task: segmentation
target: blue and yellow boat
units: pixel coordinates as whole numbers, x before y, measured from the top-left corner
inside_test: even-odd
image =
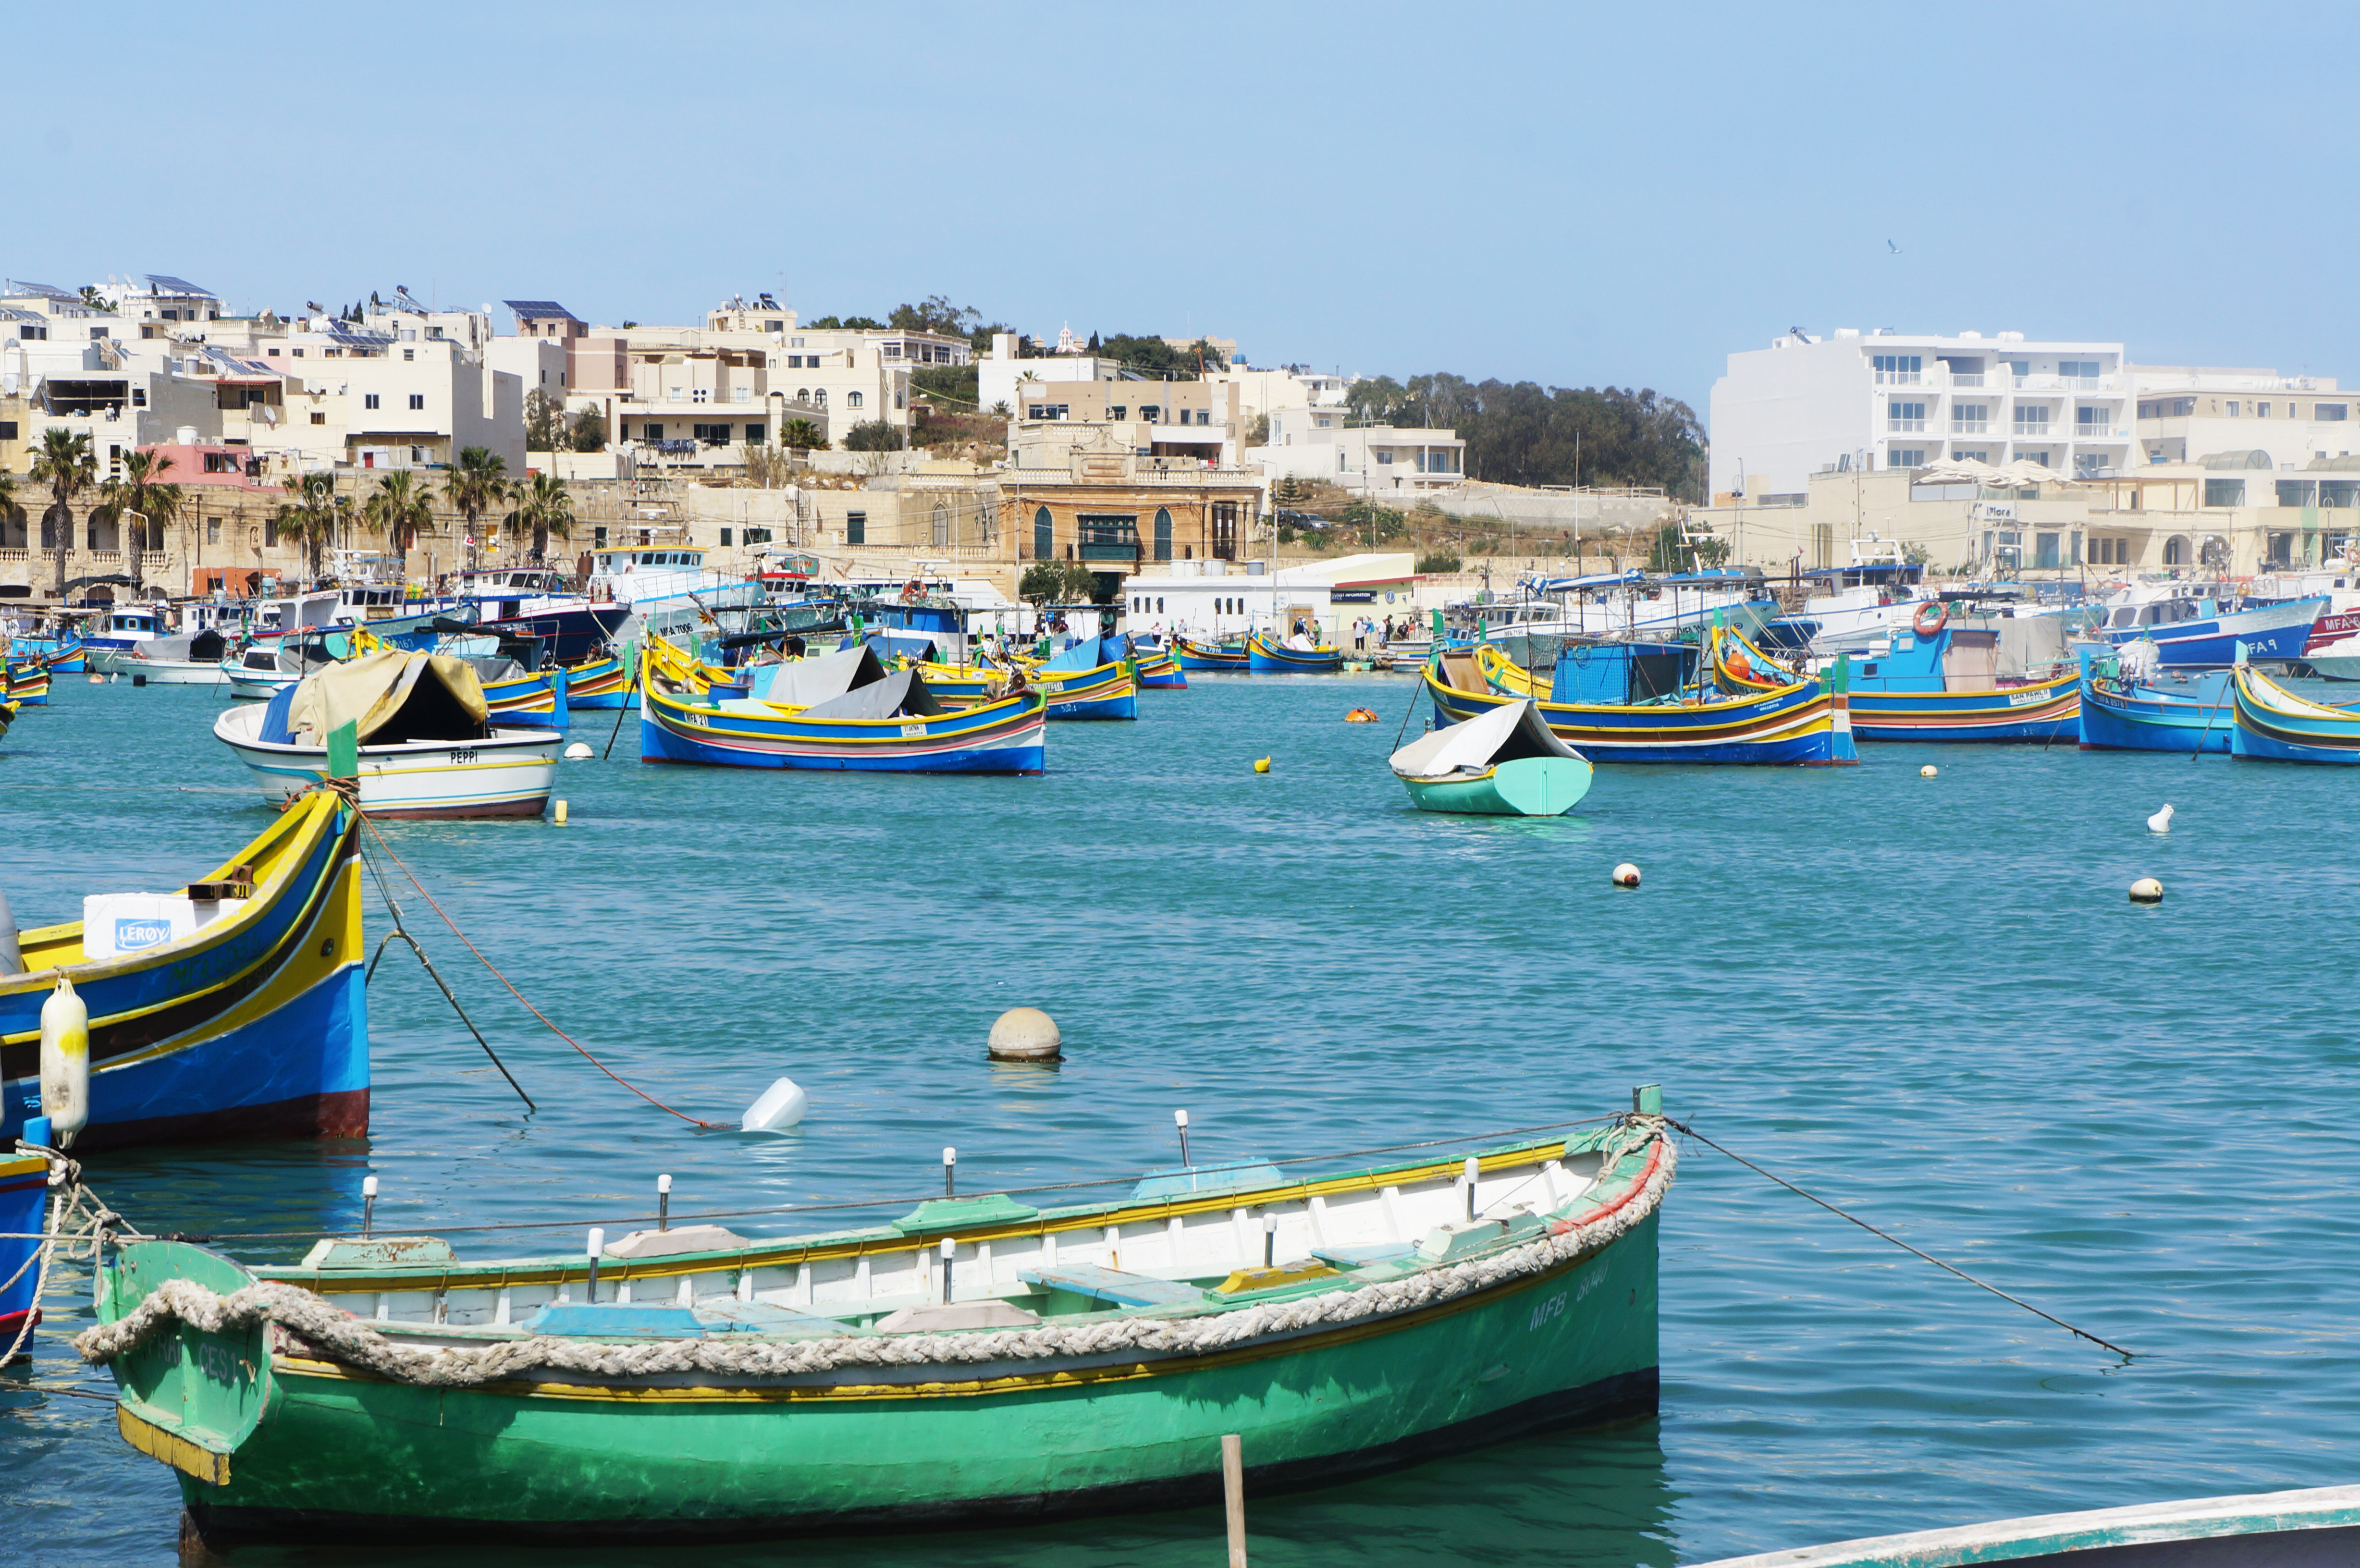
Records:
[[[0,1358],[40,1321],[38,1290],[40,1272],[35,1258],[47,1218],[49,1163],[45,1155],[0,1150]]]
[[[637,695],[629,664],[629,646],[621,651],[611,649],[565,669],[564,697],[567,710],[615,711],[637,707]]]
[[[1343,657],[1341,648],[1323,644],[1307,649],[1288,647],[1284,640],[1259,630],[1248,637],[1246,647],[1249,670],[1254,674],[1336,672],[1340,670]]]
[[[51,668],[43,659],[34,657],[19,660],[0,661],[0,699],[27,706],[48,706],[51,681]]]
[[[1552,731],[1592,763],[1655,762],[1825,766],[1857,765],[1847,700],[1836,681],[1798,681],[1762,691],[1733,695],[1705,688],[1640,703],[1590,703],[1537,700],[1536,708]],[[1424,673],[1438,724],[1454,724],[1516,700],[1539,697],[1541,682],[1489,644],[1471,650],[1437,653]]]
[[[698,661],[660,638],[651,637],[642,646],[640,664],[641,757],[644,762],[775,768],[911,772],[1041,773],[1044,767],[1045,698],[1030,689],[955,710],[936,698],[918,668],[890,671],[865,644],[820,657],[758,667],[748,673],[748,696],[718,695],[702,677]]]
[[[2360,713],[2348,708],[2313,702],[2289,691],[2242,663],[2230,671],[2235,722],[2230,749],[2236,757],[2315,764],[2360,764]]]
[[[1930,634],[1899,633],[1885,654],[1842,654],[1853,734],[1860,740],[1942,742],[2044,742],[2078,735],[2081,677],[2077,668],[2019,681],[1992,673],[1998,636],[1992,632],[1939,626]],[[1731,690],[1743,692],[1770,691],[1797,679],[1741,634],[1723,628],[1712,641],[1716,678]]]
[[[2092,649],[2084,656],[2081,676],[2078,744],[2081,749],[2127,749],[2182,753],[2229,754],[2236,726],[2228,671],[2213,670],[2177,678],[2171,685],[2137,678],[2119,653]]]
[[[70,979],[89,1011],[89,1121],[73,1151],[130,1144],[234,1137],[354,1137],[367,1131],[369,1080],[357,813],[344,798],[323,787],[300,797],[266,832],[187,890],[194,931],[162,941],[177,925],[168,916],[117,921],[91,958],[82,921],[27,931],[19,938],[27,972],[0,978],[0,1147],[38,1112],[39,1012],[61,979]]]
[[[1142,648],[1134,644],[1135,678],[1140,690],[1183,690],[1187,684],[1185,671],[1171,649],[1155,644]]]
[[[1243,645],[1201,643],[1181,635],[1175,638],[1175,659],[1182,671],[1245,673],[1249,671],[1249,656]]]

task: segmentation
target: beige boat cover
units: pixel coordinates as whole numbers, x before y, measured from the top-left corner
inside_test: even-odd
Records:
[[[302,680],[289,712],[289,724],[298,744],[324,746],[327,735],[348,720],[356,723],[358,743],[365,745],[399,712],[421,680],[437,681],[478,724],[487,723],[487,706],[476,673],[466,660],[450,656],[387,649],[322,669]]]

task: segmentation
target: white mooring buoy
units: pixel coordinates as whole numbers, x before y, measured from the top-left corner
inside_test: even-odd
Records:
[[[808,1107],[808,1095],[791,1078],[781,1077],[774,1082],[747,1111],[741,1122],[741,1131],[777,1131],[794,1126],[803,1118]]]
[[[2158,878],[2143,877],[2134,882],[2129,890],[2128,896],[2131,902],[2152,904],[2160,902],[2164,895],[2163,886]]]
[[[1061,1031],[1053,1018],[1041,1009],[1022,1006],[1003,1013],[992,1025],[987,1043],[988,1055],[994,1060],[1022,1062],[1045,1062],[1062,1059]]]
[[[2154,833],[2169,833],[2174,812],[2174,807],[2167,801],[2160,811],[2146,818],[2147,830]]]
[[[1919,770],[1919,777],[1928,779],[1932,779],[1938,776],[1939,768],[1933,764],[1925,764]]]
[[[1612,880],[1613,886],[1625,888],[1638,888],[1641,881],[1641,872],[1635,865],[1627,862],[1617,865],[1612,870]]]
[[[594,748],[586,743],[577,741],[568,746],[563,754],[565,758],[571,760],[582,760],[591,758],[595,754]]]

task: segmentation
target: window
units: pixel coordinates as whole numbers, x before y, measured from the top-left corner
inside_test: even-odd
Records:
[[[2036,569],[2057,570],[2060,564],[2060,535],[2055,532],[2040,532],[2036,535]]]
[[[1926,466],[1926,449],[1896,447],[1889,453],[1889,465],[1896,468],[1915,468]]]
[[[761,444],[767,441],[767,426],[758,423],[749,423],[745,426],[745,438],[748,442],[753,444]]]
[[[1037,507],[1033,521],[1033,555],[1036,560],[1050,560],[1054,553],[1054,527],[1051,512],[1045,506]]]
[[[379,394],[365,394],[364,402],[365,408],[374,410],[379,408],[380,405]]]
[[[1127,405],[1115,405],[1109,408],[1108,416],[1110,420],[1124,420],[1127,417]]]
[[[1922,381],[1922,357],[1918,355],[1874,355],[1873,362],[1875,383],[1880,384],[1913,385]]]
[[[1951,428],[1953,433],[1984,433],[1988,428],[1988,405],[1980,403],[1966,403],[1952,405]]]
[[[2187,542],[2182,537],[2175,536],[2166,541],[2163,563],[2167,566],[2177,566],[2186,564]]]
[[[765,332],[777,332],[783,331],[783,320],[766,320],[764,327]]]
[[[310,423],[315,426],[323,426],[326,422],[324,411],[312,411],[310,416]]]
[[[1954,461],[1972,461],[1981,463],[1990,463],[1989,449],[1953,449],[1951,455]]]
[[[1161,421],[1162,412],[1160,406],[1145,405],[1140,408],[1139,418],[1143,421],[1153,423]]]
[[[733,529],[728,527],[722,527],[719,531],[719,543],[722,548],[731,547],[733,540]]]
[[[683,388],[676,386],[667,389],[667,400],[675,403],[682,402],[685,400]]]
[[[2015,412],[2014,422],[2014,433],[2046,436],[2049,428],[2050,410],[2047,406],[2017,407]]]
[[[291,350],[291,354],[293,357],[305,357],[305,350],[300,347],[296,347]]]
[[[1031,419],[1043,420],[1063,420],[1068,417],[1069,405],[1061,404],[1039,404],[1028,405],[1026,417]]]
[[[2076,435],[2103,437],[2111,433],[2111,409],[2104,406],[2076,406]]]
[[[791,345],[799,348],[804,346],[805,341],[803,337],[797,336],[790,338]]]
[[[16,420],[0,420],[0,441],[14,441],[18,439],[18,426]]]
[[[866,540],[866,516],[864,511],[850,511],[846,516],[846,544],[850,545],[865,544]]]
[[[1387,448],[1375,449],[1375,455],[1377,463],[1382,465],[1391,465],[1393,460],[1393,449]]]
[[[647,422],[644,428],[644,440],[650,442],[661,441],[664,426],[660,422]]]
[[[1906,432],[1922,432],[1926,424],[1926,403],[1896,401],[1888,404],[1888,427],[1891,430]]]
[[[2240,413],[2240,402],[2236,400],[2229,400],[2226,405],[2226,413],[2228,417],[2238,417]]]
[[[412,410],[423,410],[426,406],[425,397],[421,394],[411,394],[409,397],[409,408]]]
[[[854,391],[847,394],[846,401],[848,408],[854,409],[861,408],[864,404],[863,393],[858,391]]]
[[[2263,419],[2271,418],[2272,405],[2268,402],[2257,402],[2255,406],[2255,413],[2254,417]]]
[[[825,408],[827,403],[827,393],[825,387],[814,388],[813,403],[818,408]]]
[[[2059,374],[2063,377],[2086,380],[2096,380],[2100,374],[2099,361],[2085,361],[2060,360],[2059,365]]]
[[[741,542],[748,545],[771,542],[773,531],[766,528],[747,528],[742,532]]]
[[[1159,508],[1153,520],[1152,539],[1153,559],[1158,561],[1169,561],[1172,558],[1172,517],[1167,508]],[[1161,611],[1163,602],[1159,598],[1156,608]]]
[[[731,401],[738,403],[747,403],[751,401],[751,389],[749,386],[739,385],[732,388]]]
[[[266,348],[266,355],[271,357],[277,357],[280,355],[280,350],[275,346]]]
[[[2219,479],[2208,478],[2204,483],[2204,494],[2202,505],[2207,507],[2230,507],[2242,506],[2245,503],[2245,481],[2241,479]]]
[[[2348,405],[2322,403],[2315,406],[2312,418],[2317,420],[2342,421],[2348,419]]]
[[[136,408],[148,406],[148,397],[146,387],[133,387],[132,394],[132,405]]]

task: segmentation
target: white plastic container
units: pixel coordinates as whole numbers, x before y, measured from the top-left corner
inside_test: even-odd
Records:
[[[118,893],[86,896],[83,901],[84,954],[90,960],[109,958],[189,937],[219,914],[220,904],[210,902],[201,904],[181,894]]]
[[[741,1131],[777,1131],[794,1126],[803,1117],[808,1106],[808,1099],[804,1091],[789,1078],[781,1077],[747,1110],[741,1124]]]

